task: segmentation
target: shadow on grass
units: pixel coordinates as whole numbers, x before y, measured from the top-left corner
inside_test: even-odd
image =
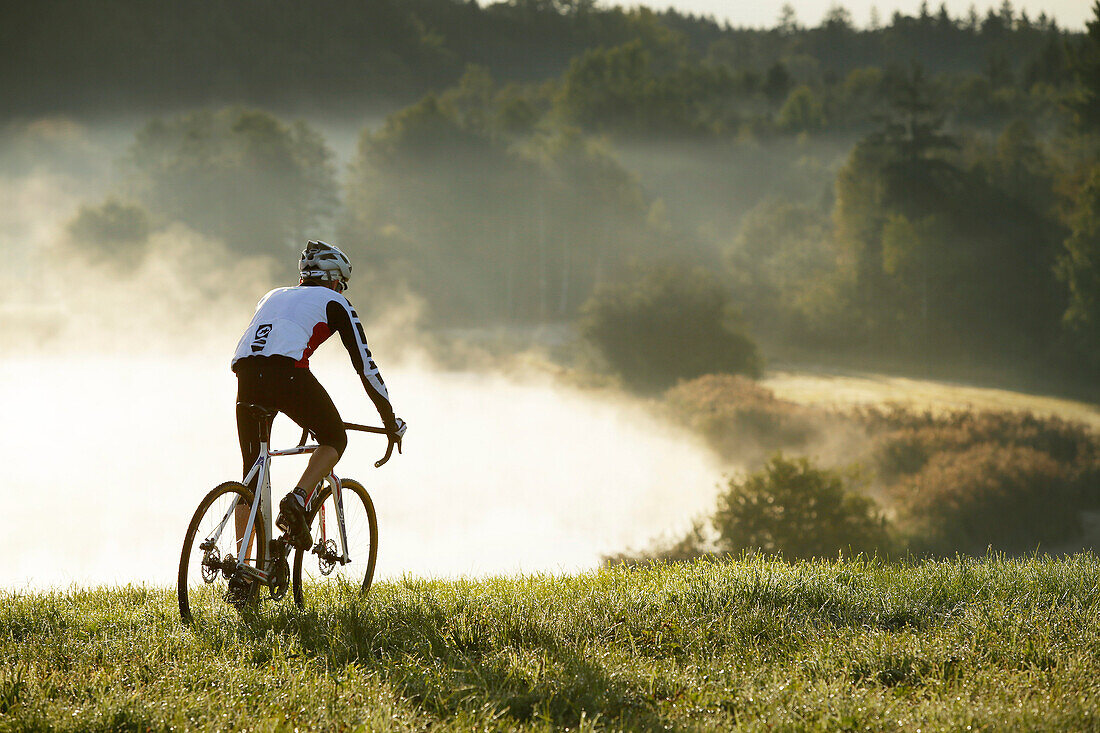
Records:
[[[558,727],[575,727],[583,721],[597,720],[636,730],[664,730],[668,727],[658,710],[661,701],[674,695],[661,680],[636,679],[626,670],[612,668],[604,650],[590,648],[586,642],[570,643],[568,634],[550,626],[525,621],[468,623],[434,603],[370,605],[345,598],[319,612],[282,604],[265,612],[244,614],[238,633],[250,637],[256,646],[252,661],[260,666],[271,660],[271,633],[296,637],[303,653],[317,660],[325,669],[337,669],[350,664],[373,674],[428,713],[444,720],[465,714],[486,714],[520,723],[539,721]]]

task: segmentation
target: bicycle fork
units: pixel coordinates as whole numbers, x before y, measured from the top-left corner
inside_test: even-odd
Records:
[[[329,484],[336,511],[337,526],[339,530],[340,554],[336,555],[329,550],[327,546],[328,539],[326,509],[324,503],[319,507],[318,514],[320,535],[312,550],[325,562],[332,563],[338,562],[342,565],[349,564],[351,560],[347,552],[347,543],[344,508],[342,497],[342,486],[339,478],[332,472],[316,487],[307,500],[305,510],[308,515],[313,500],[319,493],[324,481]]]

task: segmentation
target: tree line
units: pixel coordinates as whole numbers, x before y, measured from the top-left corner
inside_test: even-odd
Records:
[[[745,31],[683,16],[561,3],[439,4],[485,22],[545,24],[548,37],[599,27],[588,37],[622,42],[571,46],[556,75],[523,81],[485,65],[467,64],[455,81],[397,108],[382,125],[364,129],[350,168],[342,176],[320,132],[255,109],[238,107],[182,113],[151,121],[139,132],[123,164],[124,183],[111,201],[82,208],[70,230],[85,247],[134,249],[158,222],[179,221],[246,253],[283,256],[309,232],[328,227],[381,287],[408,287],[426,300],[428,320],[438,325],[535,324],[581,318],[586,333],[619,336],[638,327],[628,320],[684,294],[670,329],[705,320],[695,345],[726,369],[754,372],[760,365],[745,329],[771,351],[879,357],[932,369],[946,365],[1010,367],[1023,374],[1092,379],[1100,363],[1100,3],[1084,37],[1068,36],[1047,19],[1032,21],[1009,7],[974,22],[925,14],[860,31],[838,10],[817,29],[801,29],[792,18],[770,31]],[[830,55],[846,45],[813,45],[828,32],[863,40],[920,31],[930,38],[966,37],[953,62],[929,45],[915,62],[845,66]],[[684,359],[694,372],[632,375],[627,381],[653,388],[708,370],[706,354]],[[1021,44],[1005,66],[988,53],[994,41]],[[957,59],[984,53],[987,65],[976,69]],[[405,10],[437,7],[426,1],[399,5]]]
[[[664,71],[687,65],[705,65],[711,74],[730,75],[745,87],[765,86],[775,95],[791,80],[833,82],[864,66],[905,66],[918,60],[934,72],[971,73],[988,79],[994,87],[1013,85],[1025,90],[1036,83],[1058,84],[1067,68],[1063,42],[1070,36],[1045,14],[1033,19],[1008,2],[982,16],[950,17],[942,5],[933,13],[925,3],[916,17],[896,13],[886,23],[858,29],[848,11],[837,5],[817,27],[803,27],[787,5],[772,29],[745,29],[688,14],[602,6],[591,0],[513,0],[481,4],[474,0],[264,0],[195,0],[184,5],[168,0],[42,0],[34,3],[7,3],[0,29],[0,83],[6,91],[8,115],[74,112],[150,111],[232,103],[349,113],[403,104],[456,83],[470,63],[482,66],[501,81],[528,82],[557,77],[581,54],[638,41]]]

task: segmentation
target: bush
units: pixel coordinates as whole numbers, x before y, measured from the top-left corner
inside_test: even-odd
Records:
[[[713,373],[682,383],[671,389],[665,395],[666,404],[673,418],[702,436],[712,448],[725,459],[760,463],[778,450],[803,450],[813,441],[819,440],[823,429],[842,421],[841,417],[776,398],[772,391],[743,376]]]
[[[899,525],[908,537],[910,547],[915,551],[942,555],[958,552],[981,555],[988,549],[1010,552],[1031,552],[1041,545],[1060,545],[1080,535],[1081,479],[1068,467],[1049,455],[1030,447],[984,443],[962,451],[940,453],[932,457],[919,473],[902,481],[890,490],[897,503]]]
[[[719,536],[719,549],[733,553],[748,549],[758,549],[767,553],[781,553],[791,559],[808,559],[866,552],[888,552],[890,544],[886,523],[872,499],[846,489],[844,478],[839,472],[815,468],[804,458],[788,459],[779,454],[772,458],[763,469],[740,482],[731,479],[728,492],[720,495],[712,523]]]
[[[873,462],[882,481],[889,483],[920,472],[931,459],[943,453],[960,452],[981,445],[1026,447],[1047,455],[1056,462],[1068,466],[1082,466],[1095,461],[1100,454],[1100,448],[1091,430],[1083,424],[1067,421],[1057,417],[1040,417],[1030,413],[957,411],[939,415],[929,412],[916,413],[895,407],[885,410],[873,408],[860,411],[858,417],[872,433],[878,434],[873,452]]]
[[[823,437],[845,439],[842,431],[862,428],[872,439],[869,450],[852,454],[849,459],[869,461],[876,469],[874,492],[890,515],[889,527],[872,500],[846,488],[843,474],[811,466],[805,459],[772,458],[761,471],[728,486],[708,524],[700,522],[685,536],[655,542],[647,551],[614,558],[634,562],[646,559],[673,560],[753,549],[783,553],[793,559],[834,555],[839,552],[908,550],[921,555],[985,554],[988,549],[1016,554],[1043,549],[1062,552],[1095,546],[1095,536],[1086,532],[1087,512],[1100,510],[1100,440],[1085,424],[1015,412],[914,412],[901,407],[869,408],[832,414],[786,403],[747,378],[713,375],[682,384],[666,393],[670,409],[729,459],[770,441],[794,445],[799,439],[820,449]]]
[[[716,279],[705,271],[672,266],[660,266],[647,269],[634,281],[600,287],[583,307],[580,325],[581,333],[595,345],[628,386],[641,391],[665,389],[682,379],[689,379],[710,373],[759,374],[760,360],[755,344],[744,331],[739,316],[733,311],[728,293]]]

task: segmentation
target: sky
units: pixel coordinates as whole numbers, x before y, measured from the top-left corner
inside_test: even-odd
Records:
[[[766,2],[749,2],[745,0],[654,0],[650,2],[637,3],[658,9],[671,7],[679,11],[714,16],[719,22],[728,20],[732,26],[757,27],[774,27],[785,0],[770,0]],[[876,7],[882,22],[887,23],[896,10],[908,15],[917,15],[922,0],[845,0],[839,3],[834,0],[789,0],[800,24],[811,27],[818,25],[831,7],[838,4],[849,10],[856,25],[862,27],[869,25],[872,13],[872,7]],[[1072,30],[1084,30],[1086,21],[1092,17],[1092,0],[1013,0],[1012,5],[1017,11],[1026,10],[1030,18],[1036,18],[1043,12],[1055,18],[1060,26]],[[946,0],[947,12],[953,17],[965,17],[973,3],[980,17],[984,16],[989,7],[1000,8],[1000,0],[994,3],[968,0]],[[941,0],[927,0],[933,15],[939,7]]]

